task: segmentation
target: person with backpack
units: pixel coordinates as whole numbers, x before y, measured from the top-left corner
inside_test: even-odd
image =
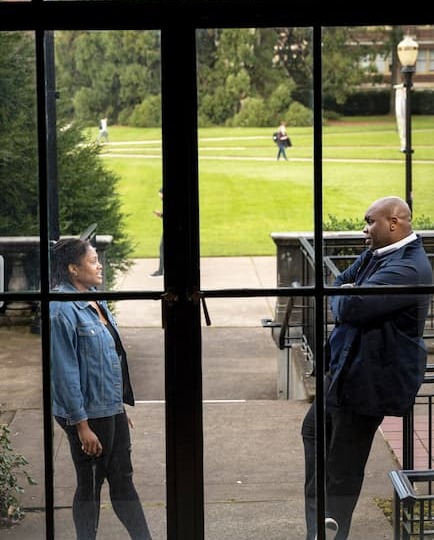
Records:
[[[275,137],[275,141],[278,146],[277,160],[280,160],[280,157],[283,157],[287,162],[288,160],[286,153],[286,149],[290,144],[290,140],[286,130],[286,124],[282,121],[278,129],[278,130],[273,138]]]

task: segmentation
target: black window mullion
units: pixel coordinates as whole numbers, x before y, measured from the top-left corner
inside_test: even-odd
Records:
[[[197,101],[195,31],[193,27],[178,22],[175,17],[175,24],[162,27],[161,41],[162,87],[164,220],[165,299],[163,303],[165,315],[165,351],[167,502],[167,536],[169,540],[199,540],[204,538],[203,438],[202,399],[201,336],[200,304],[196,293],[199,289],[199,255],[197,135]]]
[[[316,25],[313,29],[313,73],[314,133],[314,239],[315,261],[315,332],[316,384],[316,426],[315,424],[317,445],[316,454],[316,464],[317,522],[318,540],[324,540],[325,500],[325,416],[323,380],[324,376],[323,347],[324,335],[324,288],[323,279],[322,216],[323,186],[322,163],[322,26]]]
[[[45,496],[45,506],[46,540],[54,540],[54,480],[53,457],[53,432],[51,408],[50,342],[49,325],[49,305],[48,301],[49,289],[49,260],[48,251],[49,241],[48,218],[49,213],[48,209],[49,193],[47,180],[48,174],[49,147],[47,136],[47,106],[46,83],[46,46],[44,30],[36,30],[36,41],[37,113],[38,143],[39,195],[40,227],[40,271],[41,301],[41,334],[42,358],[43,408],[44,444]]]

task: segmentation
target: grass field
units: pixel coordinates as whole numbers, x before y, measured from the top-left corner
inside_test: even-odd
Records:
[[[199,173],[201,256],[275,255],[275,246],[270,237],[271,232],[313,230],[313,130],[309,128],[289,128],[293,146],[287,152],[290,161],[276,161],[277,149],[271,138],[273,129],[256,128],[208,128],[199,130]],[[391,194],[405,197],[405,157],[401,150],[394,117],[379,118],[351,118],[325,126],[323,132],[323,210],[325,222],[332,215],[339,219],[359,220],[372,199]],[[161,132],[157,129],[144,129],[110,126],[110,143],[102,147],[101,156],[107,167],[118,174],[120,192],[126,217],[126,228],[135,246],[134,257],[157,257],[162,222],[151,211],[162,207],[158,194],[162,181]],[[434,221],[433,179],[434,175],[434,117],[417,117],[413,117],[413,209],[415,218],[425,216]],[[97,138],[96,129],[90,136]]]

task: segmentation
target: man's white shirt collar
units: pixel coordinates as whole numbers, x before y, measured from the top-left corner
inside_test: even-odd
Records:
[[[374,250],[373,255],[376,256],[381,256],[397,250],[409,243],[417,239],[417,236],[415,232],[412,232],[410,235],[404,238],[399,241],[384,247]]]

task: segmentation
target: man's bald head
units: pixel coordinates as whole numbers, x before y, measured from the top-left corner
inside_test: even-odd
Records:
[[[373,250],[392,244],[406,237],[412,232],[411,221],[411,211],[405,200],[395,196],[389,196],[378,199],[371,204],[365,215],[366,226],[363,231],[366,236],[366,243]]]

